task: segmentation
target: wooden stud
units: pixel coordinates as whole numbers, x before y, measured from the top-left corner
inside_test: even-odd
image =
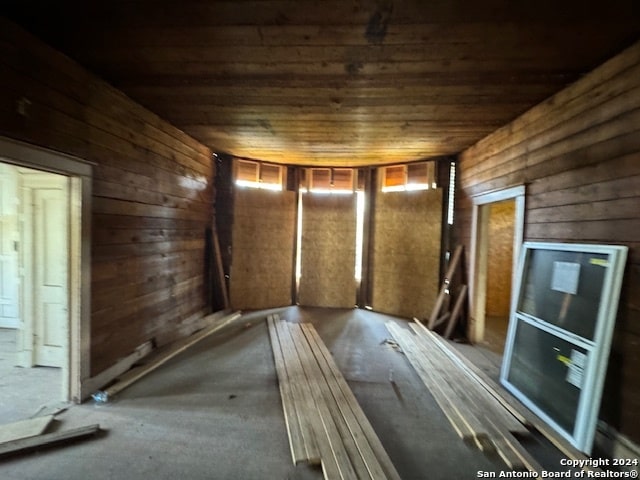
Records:
[[[463,248],[460,244],[455,249],[453,256],[449,265],[439,294],[431,314],[428,325],[432,330],[437,320],[446,297],[448,296],[447,292],[452,278],[459,263]]]

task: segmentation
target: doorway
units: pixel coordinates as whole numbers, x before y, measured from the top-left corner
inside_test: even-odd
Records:
[[[78,401],[83,398],[82,383],[89,371],[89,233],[91,165],[76,158],[0,137],[0,336],[0,359],[4,383],[11,386],[0,397],[0,403],[10,408],[2,409],[22,417],[41,405],[73,400]]]
[[[14,403],[47,402],[66,400],[65,386],[62,381],[62,369],[66,367],[69,348],[69,254],[69,178],[62,175],[1,163],[0,168],[0,198],[2,218],[0,222],[0,294],[1,302],[0,320],[2,343],[5,350],[2,355],[4,380],[12,386],[12,394],[16,396]]]
[[[474,343],[482,344],[499,355],[503,355],[509,320],[515,276],[515,271],[523,238],[525,186],[518,186],[502,190],[479,195],[473,198],[472,239],[470,267],[471,289],[471,312],[469,336]]]

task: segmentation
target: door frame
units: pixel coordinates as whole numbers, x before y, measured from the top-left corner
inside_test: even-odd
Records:
[[[484,336],[486,309],[488,242],[489,210],[491,204],[511,199],[515,200],[512,276],[512,285],[515,285],[517,266],[521,248],[524,238],[525,212],[525,201],[526,189],[525,185],[518,185],[503,189],[480,193],[471,197],[473,205],[471,233],[471,248],[469,266],[471,311],[468,332],[469,339],[474,343],[481,341]],[[513,305],[515,289],[512,289],[511,307]]]
[[[0,161],[20,167],[24,167],[51,173],[59,174],[69,177],[69,274],[68,278],[69,304],[69,326],[67,335],[68,345],[68,361],[62,369],[63,379],[62,386],[64,399],[78,403],[83,399],[82,382],[90,377],[90,325],[91,235],[92,164],[76,157],[0,136]]]

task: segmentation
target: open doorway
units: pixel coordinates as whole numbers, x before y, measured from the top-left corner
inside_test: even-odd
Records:
[[[517,260],[523,239],[525,186],[519,186],[499,191],[491,192],[473,197],[472,242],[470,268],[471,288],[471,318],[469,336],[473,342],[484,345],[499,355],[503,354],[508,327]]]
[[[69,178],[62,175],[0,163],[0,327],[0,336],[3,348],[1,358],[4,383],[11,385],[6,407],[14,410],[30,404],[31,408],[51,402],[68,400],[62,372],[68,362],[69,352],[69,263],[70,185]]]
[[[90,193],[90,165],[71,157],[0,137],[0,376],[5,387],[0,392],[0,421],[20,420],[33,414],[40,406],[82,398],[81,386],[88,370],[89,283],[88,270],[89,253],[87,219],[90,211],[84,203]]]
[[[487,291],[485,299],[485,324],[483,341],[488,348],[498,354],[503,355],[507,334],[510,311],[510,304],[512,292],[513,252],[515,225],[515,199],[510,199],[484,206],[488,211],[487,264]]]

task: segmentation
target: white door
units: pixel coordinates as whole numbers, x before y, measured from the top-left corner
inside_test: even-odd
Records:
[[[19,239],[18,224],[17,173],[15,167],[0,163],[0,328],[17,328],[19,323],[18,268],[18,243]]]
[[[69,315],[68,266],[69,230],[69,179],[64,176],[46,173],[22,174],[23,224],[24,247],[23,252],[24,281],[25,287],[24,295],[25,315],[25,326],[24,347],[25,351],[32,349],[31,361],[32,365],[63,367],[67,362],[66,354],[68,341]]]

